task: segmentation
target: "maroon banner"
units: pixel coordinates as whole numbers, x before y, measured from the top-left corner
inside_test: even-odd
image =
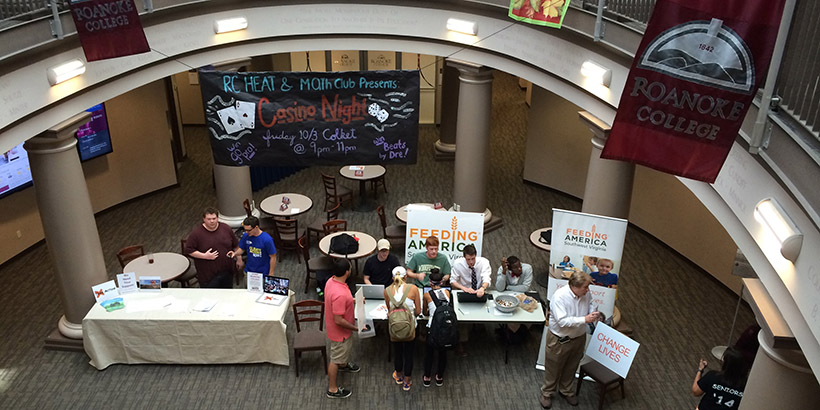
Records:
[[[715,181],[755,94],[768,70],[785,0],[658,0],[642,41],[631,68],[619,105],[614,123],[601,157],[635,162],[664,172],[711,183]]]
[[[146,38],[133,0],[80,0],[71,2],[70,6],[73,18],[86,58],[88,62],[141,53],[151,51]]]

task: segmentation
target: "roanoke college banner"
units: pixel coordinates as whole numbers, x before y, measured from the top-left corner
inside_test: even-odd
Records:
[[[148,52],[150,49],[141,24],[137,10],[132,0],[72,0],[70,4],[71,12],[87,61],[94,61]]]
[[[764,1],[760,0],[658,0],[631,68],[612,129],[601,157],[635,162],[662,171],[710,183],[714,181],[736,136],[755,94],[767,72],[785,0]]]
[[[208,129],[215,163],[230,166],[281,166],[397,164],[415,164],[417,151],[419,111],[419,71],[382,71],[318,73],[310,72],[234,72],[200,71],[199,75]]]

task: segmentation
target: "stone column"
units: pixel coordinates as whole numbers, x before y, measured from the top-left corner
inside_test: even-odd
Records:
[[[243,166],[236,167],[214,164],[213,169],[215,182],[217,201],[217,207],[220,212],[219,217],[219,221],[225,223],[233,228],[238,228],[246,216],[243,204],[244,199],[252,199],[252,192],[249,167]],[[253,213],[258,217],[258,210]]]
[[[817,408],[817,398],[820,394],[820,386],[805,358],[799,350],[776,349],[766,335],[766,330],[761,330],[758,335],[760,345],[744,391],[743,398],[740,403],[739,410],[775,409],[808,410]]]
[[[492,218],[492,214],[487,207],[487,187],[489,163],[489,151],[490,121],[492,109],[492,91],[493,69],[467,62],[447,59],[447,65],[457,68],[459,72],[459,97],[456,132],[456,140],[458,147],[455,157],[454,178],[454,204],[458,204],[460,211],[485,213],[485,226]]]
[[[591,140],[592,146],[588,171],[583,198],[582,212],[627,219],[629,214],[634,176],[635,167],[633,163],[599,158],[610,131],[610,126],[587,112],[582,111],[578,113],[581,122],[588,126],[594,135]]]
[[[77,141],[75,135],[78,128],[90,120],[90,114],[83,112],[51,128],[27,141],[24,146],[28,154],[40,214],[49,251],[52,258],[64,313],[58,323],[59,334],[54,333],[49,337],[59,339],[60,335],[70,339],[82,339],[82,320],[95,301],[90,288],[108,280],[100,239],[84,175],[76,148]]]
[[[456,148],[456,134],[458,115],[460,79],[459,78],[459,70],[455,67],[445,63],[443,70],[443,80],[441,100],[441,118],[439,130],[440,138],[434,144],[436,160],[454,160]]]

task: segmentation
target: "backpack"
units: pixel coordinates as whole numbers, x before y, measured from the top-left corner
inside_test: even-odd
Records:
[[[433,289],[428,292],[436,307],[432,320],[428,337],[433,347],[449,350],[455,348],[459,341],[458,322],[454,308],[451,303],[437,299]]]
[[[388,288],[390,299],[390,308],[388,314],[388,328],[391,341],[396,342],[405,342],[414,340],[415,336],[415,321],[414,314],[406,308],[405,301],[410,290],[409,285],[405,285],[404,293],[399,301],[395,301],[395,288],[392,286]]]
[[[348,234],[343,233],[338,235],[331,238],[329,251],[332,253],[346,255],[358,252],[358,242],[355,238]]]

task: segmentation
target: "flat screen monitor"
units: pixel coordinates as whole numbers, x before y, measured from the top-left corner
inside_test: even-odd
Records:
[[[91,113],[91,120],[87,123],[79,128],[76,135],[78,142],[77,146],[81,161],[86,161],[104,155],[111,153],[113,151],[106,114],[105,108],[103,104],[98,104],[85,111]]]
[[[32,185],[32,176],[27,153],[23,148],[23,142],[0,155],[0,197],[3,197],[11,193]]]

